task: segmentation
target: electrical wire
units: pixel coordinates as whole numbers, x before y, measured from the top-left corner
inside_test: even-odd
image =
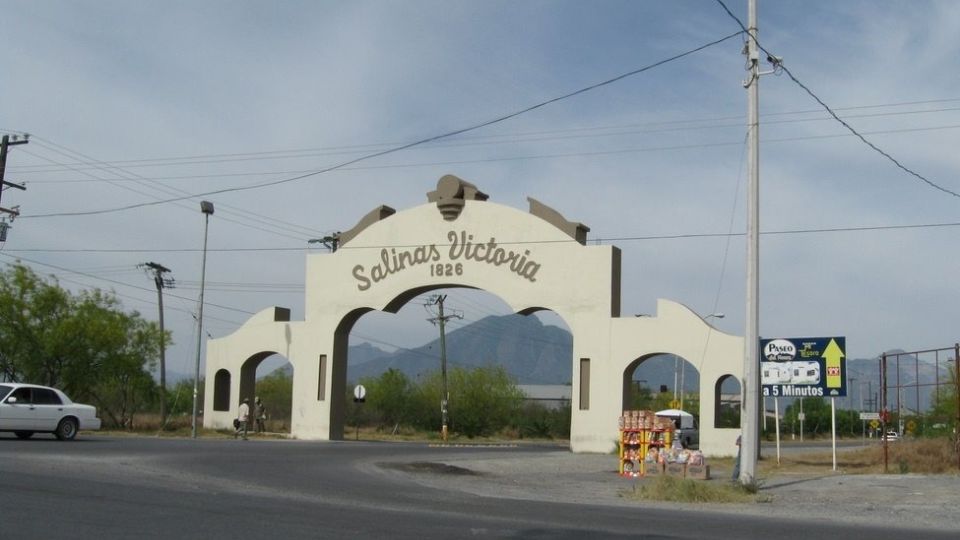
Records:
[[[585,127],[460,138],[458,142],[428,145],[422,148],[437,149],[491,145],[650,134],[695,130],[737,128],[742,127],[743,115],[713,118],[680,120],[639,124],[627,124]],[[339,154],[355,154],[357,150],[341,150],[333,151],[323,148],[316,149],[282,150],[267,152],[251,152],[240,154],[215,154],[185,158],[159,158],[134,160],[96,161],[104,165],[83,166],[88,162],[81,161],[56,167],[45,165],[23,165],[6,169],[20,175],[72,171],[77,172],[90,169],[102,170],[106,167],[167,167],[185,165],[231,163],[241,161],[261,161],[265,159],[285,159],[315,157]],[[140,176],[136,178],[104,179],[75,179],[29,180],[31,184],[79,183],[112,181],[135,182],[142,180],[178,180],[243,176],[260,176],[278,174],[302,174],[310,170],[294,170],[272,171],[268,171],[168,176]],[[943,108],[885,112],[847,115],[846,118],[875,118],[960,111],[957,106]],[[765,125],[775,125],[829,121],[834,119],[827,115],[815,118],[802,118],[766,121]],[[839,108],[834,110],[851,110],[898,106],[903,104],[881,104]],[[823,110],[822,109],[774,113],[766,113],[764,117],[815,113]],[[383,147],[390,143],[356,145],[356,148]],[[959,101],[950,99],[921,102],[910,102],[906,104]],[[193,158],[197,161],[177,161]],[[583,133],[603,131],[599,133]]]
[[[473,131],[511,119],[560,101],[574,97],[683,58],[726,41],[743,33],[739,31],[667,58],[609,79],[501,116],[469,126],[369,154],[345,161],[335,165],[307,173],[283,179],[244,186],[238,186],[157,201],[146,202],[99,210],[43,214],[21,217],[42,218],[71,216],[72,217],[106,214],[200,197],[251,190],[293,182],[340,169],[353,164],[402,151],[411,148]]]
[[[960,226],[960,222],[942,222],[937,223],[817,228],[760,231],[761,236],[773,236],[803,234],[818,234],[852,232],[946,228]],[[5,253],[185,253],[202,251],[196,248],[144,249],[121,249],[69,248],[65,249],[51,248],[25,248],[23,249],[4,249]],[[592,239],[590,244],[610,244],[616,242],[627,242],[711,238],[743,237],[744,233],[734,232],[725,233],[695,233],[635,236],[617,236]],[[249,247],[247,248],[228,248],[208,249],[208,252],[256,252],[305,251],[301,248]],[[531,240],[529,241],[498,241],[497,245],[526,245],[564,243],[573,243],[575,240]],[[377,250],[395,248],[399,249],[421,247],[417,245],[393,244],[356,247],[340,246],[340,250],[352,249]],[[439,247],[448,247],[448,244],[435,244]]]
[[[830,116],[844,127],[854,136],[876,152],[910,175],[920,180],[929,186],[951,196],[960,198],[960,194],[936,183],[919,173],[907,167],[887,152],[878,147],[844,120],[827,104],[807,86],[800,81],[782,62],[778,60],[776,67],[786,73],[790,79],[820,105]],[[722,0],[715,0],[733,20],[737,22],[743,33],[749,35],[749,31],[744,24],[729,8]],[[756,36],[751,36],[758,48],[771,57],[775,56],[762,46]]]
[[[149,288],[119,281],[78,271],[52,264],[29,259],[22,257],[15,257],[4,252],[0,252],[0,256],[21,260],[29,263],[52,268],[65,272],[82,276],[139,290],[152,292],[155,290]],[[237,312],[254,316],[255,312],[209,302],[205,302],[204,306],[209,306],[229,311]],[[192,302],[195,302],[195,300],[167,292],[167,296]]]
[[[348,171],[376,170],[457,165],[545,159],[552,159],[582,157],[592,157],[638,153],[685,150],[739,146],[739,142],[727,141],[721,142],[643,147],[588,152],[584,151],[561,153],[482,158],[440,161],[423,161],[408,163],[390,163],[379,165],[371,165],[344,167],[338,170]],[[285,170],[283,171],[249,172],[146,177],[141,178],[154,181],[167,180],[183,180],[228,177],[277,175],[310,173],[310,170]],[[862,135],[879,135],[923,132],[954,129],[960,128],[958,124],[943,125],[883,130],[861,131]],[[831,139],[854,136],[850,134],[828,134],[764,139],[765,144]],[[42,183],[77,183],[101,181],[101,178],[92,180],[49,180]],[[25,215],[21,218],[51,217],[53,215]],[[30,181],[30,183],[39,183],[42,181]],[[776,122],[766,122],[767,125]],[[112,180],[115,182],[124,180]]]
[[[117,175],[126,180],[168,195],[182,195],[188,193],[182,190],[167,187],[162,184],[150,183],[145,179],[134,173],[113,165],[108,164],[38,136],[33,136],[33,141],[41,146],[66,157],[78,156],[83,159],[85,163],[93,163],[106,173]],[[249,211],[220,203],[221,208],[225,209],[227,214],[241,215],[245,220],[254,220],[274,229],[274,231],[263,231],[301,240],[302,236],[291,236],[285,232],[295,232],[300,235],[315,236],[319,231],[282,221]],[[107,182],[118,187],[143,195],[155,198],[159,197],[126,186],[114,179],[101,179],[83,171],[79,171],[84,174]],[[264,230],[247,222],[220,216],[225,220],[245,227]],[[27,152],[40,158],[56,163],[52,159]],[[181,204],[176,205],[191,210],[188,206]],[[286,227],[279,226],[272,222],[280,223]],[[294,231],[291,227],[298,229]]]

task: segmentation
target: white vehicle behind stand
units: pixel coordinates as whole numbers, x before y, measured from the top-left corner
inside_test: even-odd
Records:
[[[655,413],[656,417],[667,418],[673,421],[675,427],[674,436],[674,440],[678,440],[684,448],[695,448],[699,446],[699,432],[697,423],[695,417],[689,413],[679,409],[667,409]]]

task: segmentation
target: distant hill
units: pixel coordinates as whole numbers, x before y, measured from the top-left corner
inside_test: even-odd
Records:
[[[463,327],[447,326],[446,340],[448,367],[475,367],[489,365],[502,365],[521,384],[569,384],[572,378],[571,363],[572,338],[569,332],[558,327],[544,325],[537,317],[514,315],[490,316]],[[420,347],[387,353],[371,346],[365,345],[383,354],[379,357],[368,349],[360,351],[357,346],[351,346],[348,353],[348,380],[355,381],[363,377],[377,376],[392,367],[415,379],[417,375],[440,369],[440,351],[438,338]]]

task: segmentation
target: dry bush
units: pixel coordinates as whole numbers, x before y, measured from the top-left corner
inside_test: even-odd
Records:
[[[907,439],[888,443],[888,466],[886,472],[895,473],[940,474],[957,472],[957,455],[954,451],[952,441],[946,438],[935,439]],[[845,448],[837,452],[837,469],[849,474],[884,474],[884,463],[883,444],[873,440],[869,445],[861,448]],[[771,473],[797,472],[821,472],[832,467],[832,455],[829,451],[805,454],[783,455],[779,466],[774,458],[767,456],[761,463],[761,470]]]

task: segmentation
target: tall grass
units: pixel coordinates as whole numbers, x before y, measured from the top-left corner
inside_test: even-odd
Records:
[[[888,472],[897,473],[939,474],[958,473],[957,458],[950,439],[946,438],[924,439],[896,440],[888,443]],[[884,474],[884,464],[883,447],[881,443],[873,441],[861,448],[845,449],[837,454],[837,466],[840,471],[849,474]],[[760,462],[760,473],[773,474],[788,472],[821,472],[832,467],[832,453],[822,452],[782,456],[780,465],[770,456]]]
[[[687,479],[668,476],[661,476],[652,481],[639,483],[631,490],[624,493],[625,498],[640,500],[651,500],[671,502],[696,503],[742,503],[767,502],[770,498],[763,496],[757,495],[755,490],[748,489],[738,484],[730,483]]]

